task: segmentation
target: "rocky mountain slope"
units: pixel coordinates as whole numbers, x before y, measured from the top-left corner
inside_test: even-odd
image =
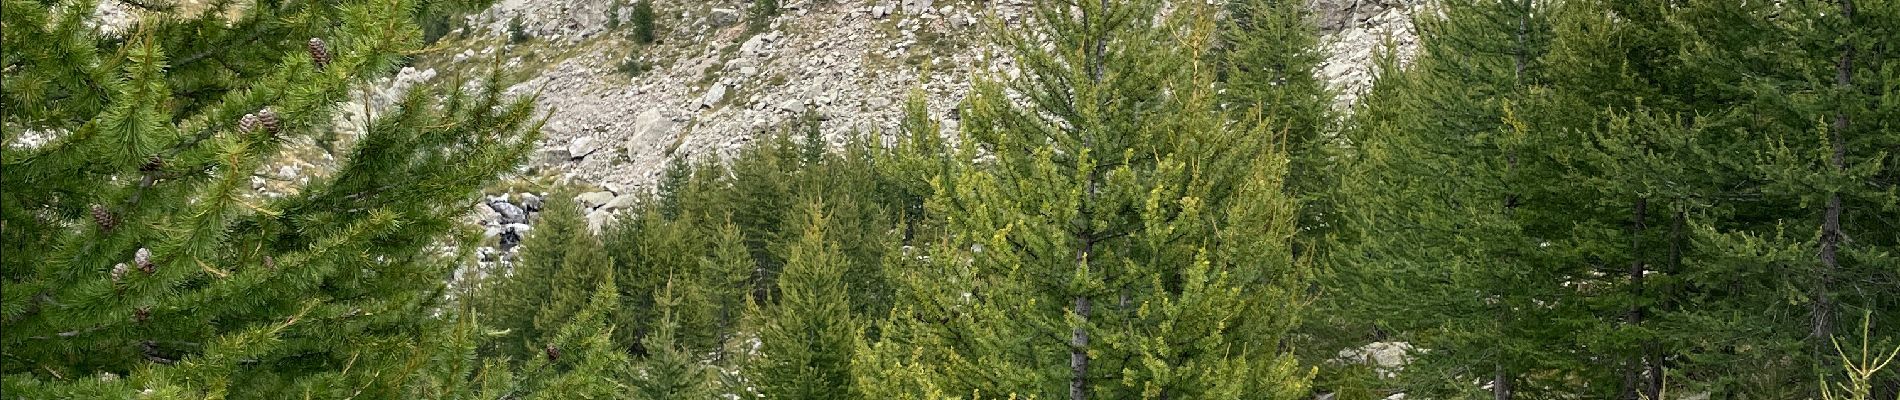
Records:
[[[657,0],[659,41],[643,50],[626,36],[626,23],[612,29],[615,10],[623,22],[630,11],[613,0],[507,0],[467,19],[468,26],[443,41],[441,50],[417,63],[422,75],[475,76],[469,72],[498,62],[524,79],[509,90],[521,94],[538,94],[540,106],[552,113],[531,173],[599,188],[616,195],[637,194],[652,183],[666,164],[676,157],[725,156],[746,142],[811,112],[837,143],[853,132],[872,133],[894,129],[904,97],[919,90],[945,121],[945,129],[956,129],[956,117],[948,112],[966,95],[973,73],[1010,73],[1009,60],[985,58],[980,33],[991,16],[1008,27],[1020,24],[1032,0],[804,0],[785,3],[783,13],[755,34],[747,30],[746,0]],[[1328,59],[1318,72],[1338,90],[1342,109],[1369,83],[1374,56],[1390,40],[1402,60],[1409,59],[1414,41],[1410,19],[1424,0],[1308,0],[1323,34]],[[617,67],[631,56],[649,69],[639,74],[623,73]],[[530,39],[509,45],[510,25]]]

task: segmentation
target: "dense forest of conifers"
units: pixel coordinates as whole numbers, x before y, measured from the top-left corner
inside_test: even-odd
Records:
[[[149,20],[125,38],[100,38],[86,23],[90,2],[4,0],[0,257],[0,397],[11,399],[682,399],[705,398],[1379,399],[1401,393],[1413,399],[1893,399],[1900,394],[1900,365],[1879,369],[1900,342],[1900,0],[1445,0],[1418,22],[1422,49],[1406,66],[1387,59],[1371,89],[1346,111],[1314,76],[1320,44],[1299,0],[1040,2],[1027,29],[993,29],[986,36],[1022,69],[1017,77],[980,76],[947,134],[918,98],[896,132],[822,132],[814,125],[791,126],[727,159],[676,163],[649,199],[594,235],[570,195],[554,196],[508,269],[451,285],[481,238],[462,219],[485,187],[516,170],[540,135],[533,103],[499,95],[503,82],[417,91],[370,126],[335,172],[282,199],[246,196],[251,172],[295,138],[326,135],[330,116],[353,88],[402,64],[423,42],[418,20],[479,1],[259,1],[235,15]],[[1340,350],[1397,341],[1414,349],[1400,370],[1338,359]],[[57,134],[39,147],[15,146],[24,134]],[[858,138],[839,148],[825,137]]]

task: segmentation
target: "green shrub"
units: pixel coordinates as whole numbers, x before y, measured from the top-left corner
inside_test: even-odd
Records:
[[[616,70],[631,77],[636,77],[651,69],[651,67],[647,62],[641,59],[641,54],[638,50],[631,53],[622,61],[617,65]]]
[[[517,44],[525,42],[532,37],[525,31],[521,16],[517,15],[511,19],[508,25],[509,39],[509,44]]]
[[[621,22],[620,17],[620,9],[624,6],[624,2],[621,0],[614,0],[609,5],[607,12],[607,29],[611,30],[619,28]]]
[[[640,44],[651,44],[656,40],[655,27],[655,12],[650,0],[638,0],[634,5],[630,16],[633,27],[632,38]]]
[[[758,32],[762,31],[769,26],[771,19],[779,15],[779,0],[754,0],[752,5],[748,13],[748,28],[750,32]]]

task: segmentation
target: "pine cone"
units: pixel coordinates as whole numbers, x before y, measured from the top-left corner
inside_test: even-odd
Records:
[[[248,113],[240,118],[237,123],[238,130],[243,133],[249,133],[255,131],[260,123],[259,118],[255,113]]]
[[[258,111],[256,114],[259,126],[263,128],[269,135],[276,135],[280,132],[281,126],[281,122],[278,115],[271,108],[265,108]]]
[[[141,271],[149,275],[155,272],[156,267],[151,258],[151,253],[149,249],[141,247],[135,253],[134,262]]]
[[[264,266],[270,270],[276,270],[277,268],[276,262],[275,262],[273,257],[267,255],[263,257],[263,262]]]
[[[116,226],[117,221],[115,217],[104,205],[95,204],[91,206],[91,214],[97,225],[104,231],[112,231]]]
[[[308,48],[311,58],[317,69],[321,70],[325,69],[331,60],[331,56],[328,50],[327,45],[321,38],[311,38],[308,43]]]
[[[111,280],[115,283],[121,282],[124,276],[128,271],[128,266],[124,263],[117,263],[112,269],[110,273]]]
[[[151,312],[149,307],[141,307],[136,309],[134,313],[134,321],[139,323],[143,323],[149,320]]]
[[[550,343],[546,345],[545,352],[550,362],[553,362],[558,360],[561,354],[561,353],[555,346]]]

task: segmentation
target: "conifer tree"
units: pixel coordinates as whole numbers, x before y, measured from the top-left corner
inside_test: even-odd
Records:
[[[613,343],[610,320],[618,304],[617,291],[610,275],[604,280],[582,284],[591,298],[564,323],[556,325],[532,353],[519,360],[511,360],[504,356],[485,357],[480,354],[483,346],[495,347],[494,340],[517,345],[509,336],[493,334],[494,328],[479,324],[486,312],[479,296],[483,288],[466,285],[457,293],[456,306],[445,319],[453,319],[453,326],[437,331],[436,347],[415,352],[408,365],[423,368],[424,372],[410,382],[403,395],[368,396],[360,392],[343,394],[348,396],[380,398],[481,399],[509,398],[528,399],[592,398],[620,398],[631,381],[632,370],[622,346]]]
[[[641,378],[634,385],[636,399],[685,399],[710,398],[712,394],[707,389],[707,372],[690,350],[680,346],[676,341],[676,332],[680,325],[674,321],[673,310],[683,302],[670,281],[662,291],[655,294],[660,309],[660,318],[653,333],[643,338],[643,344],[649,355],[643,360]]]
[[[632,37],[639,45],[651,44],[657,40],[655,21],[656,13],[651,0],[636,0],[633,4],[631,9]]]
[[[1482,381],[1494,399],[1511,399],[1525,391],[1565,386],[1546,382],[1524,382],[1528,371],[1555,367],[1568,359],[1549,344],[1567,342],[1576,321],[1593,322],[1586,305],[1572,300],[1567,278],[1590,276],[1589,264],[1563,261],[1563,249],[1550,246],[1572,227],[1562,217],[1569,197],[1546,192],[1557,169],[1549,164],[1564,148],[1539,146],[1550,137],[1532,128],[1535,121],[1525,110],[1543,77],[1541,58],[1549,42],[1548,4],[1527,0],[1445,1],[1443,17],[1419,20],[1421,47],[1416,63],[1405,71],[1387,63],[1355,114],[1353,143],[1359,148],[1352,179],[1342,184],[1342,198],[1353,212],[1350,245],[1339,252],[1337,292],[1364,296],[1352,302],[1359,315],[1379,315],[1385,327],[1407,334],[1399,339],[1429,350],[1405,368],[1405,393],[1417,396],[1477,396]]]
[[[914,268],[900,273],[899,305],[857,363],[885,371],[859,381],[892,380],[882,394],[901,397],[956,396],[1062,398],[1292,398],[1305,395],[1306,378],[1276,346],[1295,316],[1290,290],[1297,275],[1288,242],[1294,231],[1294,201],[1281,190],[1286,158],[1259,123],[1229,124],[1212,91],[1215,68],[1206,60],[1214,11],[1199,3],[1169,3],[1165,13],[1160,1],[1039,3],[1030,29],[995,27],[994,36],[1024,70],[1020,79],[1006,82],[980,79],[964,117],[963,159],[982,159],[976,166],[936,177],[930,214],[944,217],[948,236],[926,253],[927,261],[894,263]]]
[[[746,299],[753,293],[752,278],[755,267],[753,260],[745,248],[744,239],[736,225],[728,221],[719,226],[719,230],[712,232],[713,247],[711,253],[701,259],[698,279],[704,286],[709,304],[714,316],[713,331],[727,335],[737,332],[746,307]],[[721,356],[726,355],[722,347],[713,349]]]
[[[1724,178],[1698,197],[1715,199],[1689,221],[1692,245],[1683,255],[1693,274],[1685,276],[1682,290],[1696,302],[1670,318],[1686,321],[1684,330],[1668,337],[1685,347],[1684,374],[1715,393],[1787,398],[1818,396],[1818,376],[1839,371],[1829,337],[1838,336],[1837,315],[1873,311],[1876,326],[1900,324],[1900,293],[1891,284],[1900,273],[1895,234],[1895,213],[1895,125],[1896,51],[1892,26],[1900,17],[1900,6],[1888,1],[1838,1],[1775,5],[1694,4],[1676,16],[1681,34],[1694,40],[1681,45],[1682,68],[1702,78],[1693,96],[1712,99],[1701,103],[1697,122],[1719,133],[1722,158],[1711,171]],[[1721,364],[1755,366],[1745,371],[1721,372]]]
[[[800,180],[793,178],[803,163],[800,147],[789,135],[782,132],[742,149],[727,168],[731,172],[724,203],[719,206],[728,208],[733,222],[738,225],[758,268],[754,295],[762,299],[768,298],[784,261],[773,249],[773,243],[788,243],[788,238],[796,237],[798,230],[787,230],[786,221],[792,210],[796,210],[799,198],[794,186]]]
[[[846,259],[824,230],[827,225],[822,205],[809,204],[801,221],[807,225],[799,239],[788,246],[784,271],[778,282],[779,296],[774,303],[755,311],[760,353],[749,361],[748,376],[766,398],[783,399],[828,399],[846,397],[851,383],[850,363],[856,329],[847,294],[852,288],[845,283]]]
[[[503,99],[493,78],[480,91],[418,89],[375,118],[354,146],[340,153],[338,170],[278,199],[251,194],[250,176],[289,141],[328,136],[333,108],[353,88],[390,71],[421,40],[414,1],[260,3],[240,13],[225,13],[226,2],[198,14],[146,19],[124,39],[101,39],[89,25],[93,2],[6,1],[0,46],[0,115],[0,241],[1,333],[0,386],[9,396],[27,398],[127,398],[146,390],[154,398],[244,398],[345,397],[349,390],[388,394],[416,375],[406,364],[424,335],[443,325],[431,318],[452,265],[434,250],[456,226],[480,187],[514,166],[534,143],[538,126],[531,103]],[[28,132],[53,138],[37,146],[16,146]]]
[[[697,227],[687,220],[670,221],[652,207],[643,206],[608,229],[604,239],[606,247],[614,250],[614,272],[617,282],[624,282],[620,289],[623,303],[615,320],[623,323],[616,333],[616,341],[633,349],[635,354],[644,354],[644,337],[652,331],[659,317],[653,294],[659,292],[671,276],[690,276],[700,269],[700,258],[709,246]],[[692,319],[677,321],[686,328],[678,339],[690,348],[700,348],[707,345],[715,333],[702,330],[712,323],[699,313],[678,316]],[[691,290],[683,290],[684,294],[693,294]]]
[[[1227,3],[1227,15],[1219,27],[1222,104],[1239,115],[1265,119],[1272,128],[1270,134],[1283,136],[1289,159],[1287,189],[1301,199],[1303,237],[1316,238],[1328,225],[1320,219],[1327,208],[1323,192],[1334,185],[1329,172],[1329,160],[1338,152],[1332,149],[1332,93],[1315,74],[1324,57],[1319,48],[1318,32],[1305,2],[1285,0],[1240,0]]]
[[[500,398],[549,399],[568,399],[573,398],[592,399],[617,398],[623,396],[631,380],[631,364],[621,346],[614,343],[610,319],[619,305],[618,292],[610,276],[593,289],[586,305],[563,324],[542,344],[539,352],[521,366],[509,390]]]
[[[506,331],[507,340],[495,341],[499,347],[490,349],[490,354],[508,356],[517,361],[527,361],[554,334],[558,332],[593,296],[591,288],[612,274],[612,264],[598,240],[588,230],[578,202],[563,200],[548,201],[536,227],[523,239],[518,261],[509,265],[509,271],[497,271],[486,286],[491,289],[478,294],[485,315],[489,316],[488,326]],[[569,199],[570,195],[556,194],[555,199]]]

